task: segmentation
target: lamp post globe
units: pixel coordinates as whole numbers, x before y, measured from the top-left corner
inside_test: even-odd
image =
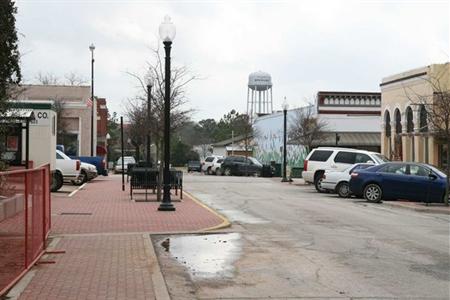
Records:
[[[282,107],[283,111],[287,111],[289,109],[289,105],[286,99],[286,98],[285,96],[283,103],[282,102]]]
[[[171,76],[170,57],[171,45],[176,33],[176,29],[169,16],[165,16],[164,20],[159,27],[159,33],[160,37],[163,42],[165,51],[165,85],[164,104],[164,161],[163,184],[163,198],[161,203],[158,208],[159,211],[175,211],[175,208],[171,201],[170,188],[171,190],[170,177],[170,97],[171,93],[170,80]]]
[[[289,182],[286,175],[287,163],[287,115],[287,111],[289,107],[285,96],[284,99],[282,106],[283,112],[283,176],[281,181],[284,182]]]
[[[167,15],[164,17],[164,21],[160,24],[159,29],[159,33],[160,37],[163,42],[172,42],[174,39],[176,35],[176,30],[175,26],[171,21],[171,17]]]

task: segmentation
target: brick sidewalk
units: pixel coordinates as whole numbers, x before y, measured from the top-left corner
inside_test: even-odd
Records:
[[[20,299],[104,299],[154,299],[150,268],[150,264],[155,262],[150,259],[145,251],[142,235],[124,235],[120,236],[96,236],[63,238],[56,247],[67,250],[65,254],[54,255],[50,257],[56,260],[56,264],[50,265],[40,265],[36,267],[37,273],[22,294]]]
[[[101,177],[86,185],[85,189],[79,191],[72,197],[52,197],[52,234],[89,233],[147,232],[161,232],[192,231],[199,230],[219,225],[223,220],[204,208],[185,195],[181,202],[174,202],[176,212],[157,212],[159,202],[134,202],[130,200],[128,186],[125,192],[121,192],[121,182],[119,176],[110,176],[108,177]],[[73,213],[81,213],[84,215],[69,215]],[[173,199],[178,200],[178,196],[173,195]],[[154,194],[149,195],[155,199]],[[142,194],[138,199],[143,199]]]
[[[52,196],[52,227],[51,236],[59,241],[55,248],[66,250],[66,254],[54,254],[45,259],[55,260],[56,264],[45,264],[36,266],[32,271],[34,275],[20,295],[19,299],[155,299],[156,291],[164,282],[153,283],[160,275],[158,266],[155,276],[155,267],[158,263],[151,247],[149,235],[153,233],[185,231],[198,231],[222,224],[223,220],[207,209],[185,195],[181,202],[174,202],[176,212],[157,212],[158,202],[131,202],[128,190],[122,193],[120,177],[111,175],[110,177],[101,177],[88,184],[72,197],[62,196]],[[175,200],[180,199],[174,195]]]

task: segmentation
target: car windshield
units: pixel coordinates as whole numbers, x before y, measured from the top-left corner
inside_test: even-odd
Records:
[[[440,170],[436,167],[432,165],[427,165],[432,171],[436,173],[440,176],[444,178],[446,178],[446,174]]]
[[[132,157],[124,157],[124,163],[135,163],[135,159]],[[121,164],[122,162],[122,158],[120,158],[117,160],[117,164]]]
[[[354,171],[357,170],[366,169],[370,167],[372,167],[375,165],[371,164],[356,164],[348,168],[347,169],[347,170],[349,173]]]
[[[378,163],[382,164],[380,163],[390,162],[390,160],[388,158],[381,154],[376,153],[373,155],[378,162]]]
[[[262,166],[262,164],[256,159],[252,157],[249,157],[249,160],[255,164],[255,165],[263,167]]]
[[[70,160],[72,159],[66,155],[66,154],[62,152],[57,150],[57,154],[58,154],[63,158],[61,159]]]

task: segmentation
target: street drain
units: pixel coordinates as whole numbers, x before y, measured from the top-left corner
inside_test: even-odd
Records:
[[[88,212],[62,212],[64,213],[60,213],[60,215],[92,215],[92,213]]]

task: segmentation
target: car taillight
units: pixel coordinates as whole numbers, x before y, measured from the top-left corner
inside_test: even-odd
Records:
[[[307,171],[308,164],[308,160],[304,160],[304,162],[303,171]]]
[[[351,175],[352,178],[356,178],[359,174],[354,172],[352,172]]]
[[[78,160],[76,160],[76,170],[79,171],[80,170],[81,162]]]

